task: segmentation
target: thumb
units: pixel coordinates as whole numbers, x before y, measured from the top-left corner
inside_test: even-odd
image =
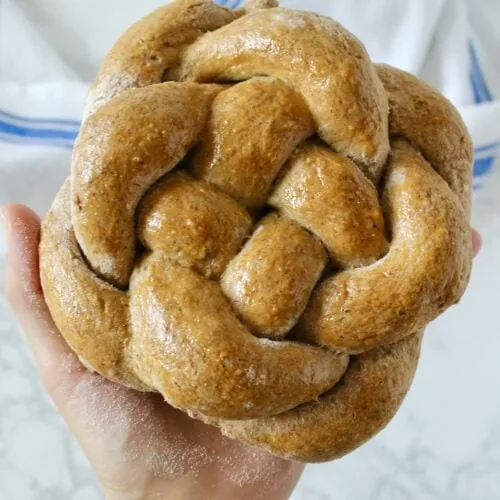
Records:
[[[4,230],[7,247],[5,282],[6,296],[25,334],[35,358],[42,382],[52,397],[56,400],[59,386],[76,382],[85,369],[71,357],[76,358],[60,334],[53,321],[45,301],[39,275],[38,247],[40,238],[40,221],[37,215],[27,207],[22,205],[7,205],[0,208],[0,217]],[[71,365],[73,370],[64,368]]]
[[[475,230],[473,230],[472,234],[472,238],[473,252],[474,256],[477,256],[482,246],[482,239],[479,233]]]

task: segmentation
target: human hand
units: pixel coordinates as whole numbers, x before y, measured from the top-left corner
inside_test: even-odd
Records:
[[[59,333],[46,306],[39,278],[38,253],[41,221],[28,207],[12,205],[3,208],[1,215],[4,223],[8,249],[5,286],[8,298],[22,326],[34,355],[43,384],[87,455],[102,485],[107,500],[179,499],[216,498],[220,500],[255,499],[260,498],[287,499],[296,484],[304,467],[300,464],[280,459],[263,451],[231,440],[221,435],[218,429],[204,424],[169,406],[159,395],[136,392],[110,382],[84,368]],[[481,245],[479,234],[473,232],[474,254],[478,252]]]
[[[40,220],[29,208],[18,205],[4,206],[1,212],[8,246],[5,287],[8,298],[32,349],[43,385],[87,455],[104,491],[107,500],[194,499],[238,500],[263,498],[277,500],[288,498],[296,484],[303,469],[301,464],[277,458],[262,450],[239,443],[221,435],[218,429],[204,424],[171,407],[157,394],[135,392],[110,382],[86,369],[67,345],[53,322],[45,302],[40,282],[38,248],[40,233]]]

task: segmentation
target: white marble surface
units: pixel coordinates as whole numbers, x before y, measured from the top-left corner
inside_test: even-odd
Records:
[[[498,317],[500,278],[500,171],[499,165],[475,202],[474,223],[481,231],[485,240],[484,250],[476,262],[471,284],[463,302],[433,324],[427,332],[422,358],[413,388],[399,414],[386,430],[360,450],[338,462],[309,467],[292,499],[300,500],[493,500],[500,497],[500,363],[500,330]],[[99,500],[101,495],[88,464],[58,415],[41,390],[32,361],[2,294],[0,298],[0,500]],[[3,276],[3,261],[0,270]]]

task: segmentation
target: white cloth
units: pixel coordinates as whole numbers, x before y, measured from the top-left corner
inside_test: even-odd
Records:
[[[160,0],[147,0],[140,2],[117,0],[100,1],[70,2],[63,0],[2,0],[0,7],[0,202],[19,200],[30,204],[40,212],[46,209],[62,177],[68,172],[71,138],[77,131],[85,92],[107,50],[123,30],[138,18],[164,2]],[[419,75],[438,88],[458,106],[468,125],[477,148],[477,155],[475,184],[480,185],[500,154],[500,70],[496,56],[500,43],[500,37],[492,20],[500,17],[500,4],[494,0],[471,1],[458,0],[358,0],[355,4],[350,0],[282,0],[282,6],[309,9],[338,19],[364,42],[374,60],[388,63]],[[240,4],[241,0],[218,0],[232,8]],[[30,187],[43,175],[43,185],[34,191]],[[71,123],[60,123],[61,118]]]

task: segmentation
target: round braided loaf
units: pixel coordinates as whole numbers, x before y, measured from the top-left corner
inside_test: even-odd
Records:
[[[242,441],[263,446],[278,455],[304,461],[327,461],[353,450],[385,426],[398,409],[415,373],[424,326],[461,298],[469,278],[471,263],[470,205],[472,145],[461,118],[448,101],[417,78],[387,66],[373,65],[359,41],[334,21],[311,13],[278,8],[275,1],[255,1],[242,11],[229,11],[207,0],[180,0],[152,13],[125,33],[109,54],[88,97],[84,122],[74,150],[71,177],[61,190],[42,226],[41,273],[45,296],[57,326],[84,363],[103,376],[139,390],[158,391],[172,405],[221,428],[222,432]]]

